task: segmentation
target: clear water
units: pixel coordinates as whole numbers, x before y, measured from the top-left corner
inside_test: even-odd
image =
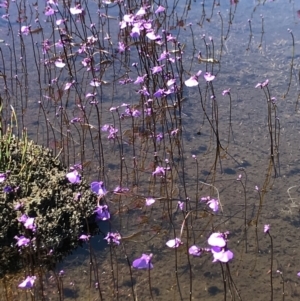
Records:
[[[241,1],[232,6],[228,1],[191,2],[179,1],[174,12],[164,22],[162,27],[175,28],[171,31],[184,46],[184,80],[199,70],[213,72],[216,76],[213,82],[219,117],[219,133],[222,145],[227,145],[229,130],[229,96],[222,96],[222,90],[230,88],[232,99],[232,129],[227,150],[222,150],[215,165],[216,152],[214,136],[201,107],[198,89],[183,87],[182,117],[183,131],[179,142],[173,137],[158,146],[157,153],[161,164],[168,158],[171,162],[171,169],[166,182],[152,178],[154,149],[150,139],[144,137],[142,119],[134,120],[136,129],[134,140],[138,168],[133,169],[132,119],[122,120],[124,158],[127,168],[123,175],[123,185],[131,190],[127,195],[108,194],[107,201],[112,213],[111,222],[101,222],[100,227],[104,234],[93,238],[58,265],[57,271],[64,270],[62,297],[58,293],[56,282],[51,272],[43,277],[46,300],[101,300],[94,283],[99,282],[103,300],[151,300],[149,276],[154,300],[189,300],[191,290],[193,300],[224,300],[224,290],[220,264],[213,262],[210,253],[195,259],[187,254],[188,247],[194,243],[207,248],[207,238],[212,231],[230,231],[229,247],[235,254],[234,260],[229,263],[232,277],[243,300],[270,300],[270,238],[262,232],[264,224],[270,224],[274,254],[273,278],[274,300],[283,300],[297,300],[299,296],[297,273],[300,269],[298,264],[299,192],[298,180],[299,148],[298,137],[300,132],[298,103],[299,89],[299,19],[297,15],[300,3],[285,0],[271,1]],[[101,133],[103,145],[103,167],[96,143],[99,134],[97,113],[88,101],[79,97],[91,91],[91,75],[78,71],[78,91],[70,90],[63,98],[66,116],[70,119],[81,114],[76,104],[81,101],[88,107],[88,123],[93,126],[90,134],[81,124],[72,126],[62,118],[55,116],[60,103],[44,97],[50,95],[46,85],[49,74],[41,72],[42,92],[38,87],[30,36],[26,36],[25,45],[29,79],[27,104],[18,102],[22,89],[16,88],[13,78],[11,102],[21,116],[23,110],[23,122],[33,139],[55,148],[69,128],[74,138],[74,152],[69,156],[63,151],[63,158],[69,165],[82,160],[87,163],[83,174],[90,180],[103,180],[108,190],[113,190],[120,182],[119,144],[106,140],[106,134]],[[138,61],[133,45],[128,61],[118,56],[107,56],[114,63],[101,65],[102,80],[108,82],[97,89],[100,112],[100,125],[115,122],[109,108],[123,103],[138,104],[140,96],[135,85],[120,86],[117,82],[127,74],[134,79],[137,75],[132,63]],[[270,140],[267,125],[267,103],[262,89],[254,87],[268,79],[272,97],[276,97],[280,129],[279,163],[277,167],[278,177],[274,177],[273,169],[270,165]],[[109,19],[99,37],[110,52],[118,45],[118,8],[114,5],[107,5],[107,14],[115,18]],[[184,200],[187,195],[192,212],[182,235],[183,245],[177,249],[168,249],[164,243],[180,234],[184,214],[177,209],[177,200]],[[213,215],[197,202],[200,197],[208,195],[217,196],[213,188],[202,183],[214,184],[219,191],[223,212]],[[143,254],[153,253],[153,268],[152,272],[132,270],[133,288],[127,258],[130,262]],[[23,275],[15,275],[9,283],[12,290],[8,300],[39,299],[39,285],[32,293],[14,289]],[[121,246],[110,248],[103,239],[109,229],[120,232],[123,238]],[[212,114],[211,90],[202,77],[199,81],[208,115]],[[216,58],[221,62],[214,64],[199,63],[197,58],[199,50],[205,58],[212,49],[209,37],[213,38]],[[61,90],[70,79],[66,68],[61,70],[53,67],[51,78],[59,77],[58,86]],[[47,141],[45,119],[37,103],[42,98],[47,114],[54,130]],[[172,122],[161,123],[163,112],[157,112],[157,130],[166,133],[174,128]],[[247,253],[244,226],[245,206],[243,186],[237,179],[240,173],[246,186]],[[260,197],[254,186],[259,186],[263,199],[256,236],[255,222],[258,212]],[[11,44],[11,35],[4,24],[0,38]],[[153,196],[159,199],[150,207],[145,207],[145,197]],[[89,3],[91,18],[97,18],[95,3]],[[110,35],[113,47],[103,38],[107,31]],[[19,78],[24,79],[21,64],[17,63]],[[14,22],[11,27],[16,34],[20,24]],[[32,36],[39,44],[42,39],[40,33]],[[3,42],[3,53],[10,58],[9,52]],[[292,30],[295,40],[294,55],[292,37],[288,29]],[[17,41],[16,52],[19,58],[20,45]],[[178,153],[177,143],[181,144],[182,155]],[[85,134],[79,137],[74,127]],[[249,19],[251,20],[252,36],[250,37]],[[198,166],[191,155],[196,155],[198,160]],[[44,32],[52,38],[49,28]],[[80,67],[80,57],[74,62]],[[85,154],[79,153],[84,144]],[[206,50],[204,38],[210,49]],[[98,269],[99,280],[94,272]],[[165,201],[166,196],[174,201]],[[15,16],[12,9],[11,18]]]

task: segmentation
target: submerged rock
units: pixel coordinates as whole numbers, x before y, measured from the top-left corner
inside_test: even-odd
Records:
[[[24,138],[18,139],[9,133],[0,138],[0,174],[2,174],[0,184],[0,277],[7,273],[21,268],[32,269],[36,266],[47,265],[52,265],[69,253],[81,243],[78,239],[83,232],[92,234],[97,231],[97,227],[92,218],[96,204],[96,197],[83,178],[78,184],[71,184],[66,176],[68,171],[58,159],[53,156],[52,151]]]

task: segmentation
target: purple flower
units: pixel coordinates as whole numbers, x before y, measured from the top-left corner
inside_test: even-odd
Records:
[[[153,263],[152,265],[151,260],[153,255],[151,254],[149,255],[145,254],[141,254],[143,255],[139,258],[134,260],[132,264],[133,267],[137,269],[152,269],[153,267]]]
[[[178,201],[178,208],[183,211],[184,209],[184,202],[180,201]]]
[[[83,10],[84,9],[82,9],[80,4],[77,4],[75,7],[71,8],[70,9],[70,13],[74,15],[81,14],[82,14]]]
[[[206,72],[204,75],[205,80],[208,82],[213,81],[215,78],[216,77],[209,72]]]
[[[180,129],[175,129],[171,131],[170,134],[170,135],[174,137],[175,136],[178,134],[179,130]]]
[[[176,83],[176,79],[174,78],[170,79],[167,81],[167,86],[171,86],[175,84]]]
[[[99,87],[101,84],[101,80],[97,79],[99,78],[95,78],[91,80],[90,85],[94,87]]]
[[[23,214],[22,216],[18,218],[18,221],[21,223],[25,223],[28,217],[26,214]]]
[[[156,141],[159,142],[163,140],[163,135],[164,134],[160,133],[156,135]]]
[[[27,278],[17,286],[20,288],[29,289],[33,288],[35,280],[36,280],[36,276],[27,276]]]
[[[212,233],[208,239],[208,244],[214,247],[218,247],[222,248],[226,246],[227,242],[225,238],[223,237],[226,236],[222,233]]]
[[[146,74],[142,76],[138,76],[136,80],[135,79],[134,84],[140,84],[144,83],[144,80],[147,75]]]
[[[21,29],[21,33],[25,35],[28,35],[30,32],[31,25],[27,26],[22,26]]]
[[[265,225],[264,226],[264,233],[269,233],[270,227],[270,226],[271,225],[267,224]]]
[[[126,47],[124,43],[122,42],[117,43],[119,44],[118,48],[118,52],[122,54],[123,53],[126,51]]]
[[[10,193],[14,190],[13,189],[12,187],[7,185],[7,186],[4,187],[3,190],[4,193]]]
[[[171,248],[175,248],[179,247],[179,246],[184,243],[182,243],[180,238],[174,238],[176,239],[172,239],[167,242],[166,245]]]
[[[23,214],[19,219],[18,217],[18,221],[23,224],[26,229],[31,229],[29,230],[35,231],[36,229],[36,227],[34,223],[35,218],[30,218],[25,214]]]
[[[17,244],[18,247],[27,246],[30,244],[30,239],[27,238],[23,236],[17,237],[19,236],[16,236],[13,238],[17,240],[16,246]]]
[[[118,129],[117,129],[112,126],[110,126],[109,130],[109,134],[107,138],[110,140],[113,140],[117,138]]]
[[[300,272],[298,272],[297,275],[298,276],[300,277]]]
[[[65,84],[65,86],[64,90],[68,90],[74,85],[75,85],[76,82],[74,80],[71,82],[69,82]]]
[[[104,221],[110,219],[110,214],[109,209],[107,205],[102,205],[104,206],[99,205],[94,212],[96,215],[96,220],[102,220]]]
[[[100,182],[93,182],[90,184],[91,188],[92,191],[102,198],[102,197],[106,195],[107,192],[104,186],[104,184],[101,180]]]
[[[146,198],[146,206],[150,206],[155,203],[156,200],[153,198]]]
[[[160,56],[157,60],[158,62],[164,60],[164,59],[168,59],[170,54],[168,53],[170,52],[163,51]]]
[[[114,190],[113,192],[116,194],[121,194],[129,192],[129,188],[125,187],[123,187],[117,186]]]
[[[228,95],[230,95],[230,88],[226,90],[223,90],[222,94],[223,96]]]
[[[165,11],[165,8],[163,6],[159,6],[155,11],[155,14],[157,14]]]
[[[63,277],[65,274],[64,270],[61,270],[58,274],[59,277]]]
[[[103,239],[107,240],[108,245],[109,244],[113,243],[117,245],[119,245],[120,244],[121,236],[118,232],[114,233],[110,232],[108,232],[107,236]]]
[[[226,250],[223,248],[217,247],[213,247],[211,250],[212,253],[214,258],[213,261],[214,262],[220,261],[221,262],[226,263],[232,259],[233,259],[234,255],[230,250]]]
[[[0,176],[0,183],[5,181],[7,177],[7,174],[5,173],[1,173]]]
[[[80,117],[74,117],[74,118],[70,120],[70,123],[74,124],[73,123],[81,122],[82,121]]]
[[[49,6],[46,6],[45,9],[45,13],[44,11],[45,16],[50,16],[55,14],[55,13],[54,9]]]
[[[163,176],[165,175],[165,169],[163,167],[159,166],[157,166],[154,172],[152,172],[153,177],[154,175]]]
[[[30,218],[28,217],[25,222],[26,223],[23,223],[25,228],[34,231],[36,230],[36,227],[34,223],[35,219],[36,218]]]
[[[159,35],[155,35],[153,30],[149,31],[146,35],[148,39],[149,38],[151,40],[160,40],[161,38],[161,36]]]
[[[81,178],[78,172],[76,171],[78,170],[73,170],[73,171],[67,174],[66,177],[68,178],[69,182],[74,183],[72,184],[77,184],[79,183]]]
[[[165,96],[165,90],[163,89],[159,89],[152,95],[155,97],[159,98]]]
[[[219,203],[217,199],[212,199],[208,201],[207,204],[208,204],[210,209],[212,209],[213,212],[217,212],[219,209]]]
[[[145,96],[149,96],[150,94],[145,86],[143,86],[142,89],[139,90],[138,93],[144,95]]]
[[[155,67],[151,68],[152,72],[152,74],[155,74],[161,72],[163,69],[164,65],[159,65],[161,66],[153,66]]]
[[[259,87],[262,88],[268,85],[269,81],[268,78],[266,81],[262,83],[259,83],[254,87],[257,88]]]
[[[189,254],[195,256],[200,256],[202,252],[202,248],[200,248],[195,245],[194,245],[190,247],[189,250]]]
[[[88,241],[90,237],[90,235],[88,235],[82,234],[79,238],[79,240]]]
[[[185,85],[188,87],[193,87],[198,85],[198,79],[202,72],[203,71],[199,70],[196,75],[194,75],[187,80],[185,81]]]

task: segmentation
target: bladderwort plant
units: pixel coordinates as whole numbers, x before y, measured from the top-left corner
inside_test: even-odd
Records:
[[[245,41],[249,55],[256,39],[260,40],[259,49],[267,32],[265,15],[258,25],[239,19],[239,1],[204,1],[200,4],[187,1],[168,2],[163,0],[157,2],[122,0],[106,1],[59,2],[54,0],[32,4],[19,0],[0,2],[0,8],[6,11],[2,18],[7,24],[8,40],[0,44],[1,116],[1,135],[4,145],[1,154],[0,182],[4,197],[11,197],[12,201],[8,207],[15,216],[11,219],[20,229],[8,247],[22,260],[21,274],[3,281],[7,300],[19,299],[46,300],[53,297],[63,301],[71,291],[77,299],[94,300],[156,300],[210,299],[239,300],[249,297],[238,288],[249,287],[247,259],[254,255],[258,262],[260,221],[266,211],[264,206],[273,169],[276,177],[280,175],[278,151],[280,127],[275,100],[271,96],[267,82],[260,84],[267,98],[268,122],[271,156],[266,176],[255,170],[255,183],[263,178],[258,200],[253,206],[253,212],[247,209],[252,194],[246,190],[253,174],[238,179],[242,186],[243,203],[235,194],[236,170],[251,169],[251,164],[247,165],[248,153],[238,148],[244,132],[237,127],[241,109],[236,97],[238,69],[231,54],[237,19],[241,30],[250,26],[250,38]],[[36,171],[26,158],[29,152],[40,168],[51,153],[56,169],[50,172],[51,178],[39,176],[36,189],[32,189],[32,195],[20,198],[16,192],[18,185],[12,186],[4,184],[13,179],[12,149],[8,146],[14,140],[13,131],[20,142],[19,158],[21,163],[20,174],[29,183],[29,175]],[[72,262],[66,269],[57,263],[70,251],[58,253],[64,243],[74,248],[83,245],[88,253],[85,263]],[[36,200],[41,195],[49,195],[41,218],[24,209],[23,205]],[[248,229],[252,222],[256,228],[256,239]],[[245,238],[245,246],[241,251],[237,242]],[[43,224],[49,226],[49,232],[41,233]],[[29,137],[47,148],[36,147]],[[45,245],[41,238],[42,234],[50,238]],[[257,249],[253,250],[252,239],[257,241]],[[191,19],[194,7],[199,15]],[[245,57],[235,56],[242,65]],[[237,270],[236,261],[244,267]],[[52,182],[54,187],[42,186]],[[39,158],[38,151],[46,151]],[[76,269],[81,271],[76,278]]]

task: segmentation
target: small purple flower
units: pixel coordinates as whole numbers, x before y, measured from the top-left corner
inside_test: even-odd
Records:
[[[163,135],[164,134],[160,133],[156,135],[156,141],[159,142],[163,140]]]
[[[155,35],[154,31],[152,30],[150,30],[146,35],[149,39],[154,41],[162,39],[161,38],[161,36],[159,35]]]
[[[165,8],[164,7],[160,5],[161,6],[157,6],[159,7],[155,10],[155,14],[157,14],[165,11]]]
[[[118,52],[122,54],[123,53],[126,51],[126,47],[124,43],[122,42],[117,43],[119,44],[118,48]]]
[[[169,52],[163,51],[160,56],[157,60],[157,61],[161,61],[169,58],[169,54],[170,56]]]
[[[35,222],[35,218],[30,218],[28,217],[25,222],[26,223],[23,223],[25,228],[34,231],[36,230],[36,227],[34,223]]]
[[[4,193],[10,193],[14,190],[13,189],[12,187],[7,185],[7,186],[4,187],[3,190]]]
[[[45,16],[50,16],[55,14],[55,13],[54,9],[49,6],[46,6],[45,9],[45,13],[44,11]]]
[[[90,184],[91,188],[92,191],[96,194],[102,198],[102,197],[106,195],[107,191],[104,186],[104,184],[101,180],[100,182],[93,182]]]
[[[16,236],[13,238],[17,240],[16,246],[17,244],[18,247],[27,246],[30,244],[30,239],[27,238],[23,236],[17,237],[19,236]]]
[[[298,276],[300,277],[300,272],[298,272],[297,275]]]
[[[153,263],[152,265],[151,260],[153,255],[151,254],[149,255],[145,254],[141,254],[143,255],[139,258],[134,260],[132,264],[133,267],[137,269],[152,269],[153,267]]]
[[[188,80],[185,81],[185,85],[188,87],[191,87],[198,86],[198,79],[202,72],[203,71],[199,70],[196,75],[191,76]]]
[[[79,240],[88,241],[90,239],[90,235],[88,235],[82,234],[79,238]]]
[[[67,64],[63,62],[62,59],[57,59],[54,63],[56,67],[61,68],[62,68]]]
[[[155,199],[150,197],[151,198],[146,198],[146,206],[150,206],[155,203],[156,200]]]
[[[77,4],[75,7],[71,8],[70,9],[70,13],[74,15],[81,14],[83,13],[83,9],[82,9],[80,4]]]
[[[28,35],[30,32],[31,25],[27,26],[22,26],[21,29],[21,33],[24,35]]]
[[[214,258],[213,261],[214,262],[220,261],[221,262],[226,263],[232,259],[233,259],[234,255],[230,250],[224,250],[224,248],[217,247],[213,247],[211,250],[212,253]]]
[[[204,75],[205,80],[208,82],[213,81],[215,78],[216,77],[209,72],[206,72]]]
[[[142,76],[138,76],[136,80],[135,79],[134,84],[140,84],[144,83],[144,80],[147,75],[146,74]]]
[[[20,288],[29,289],[33,288],[35,280],[36,280],[36,276],[27,276],[27,278],[17,286]]]
[[[155,74],[161,72],[163,69],[164,65],[159,65],[161,66],[153,66],[155,67],[151,68],[152,72],[152,74]]]
[[[179,130],[180,129],[175,129],[171,131],[170,134],[170,135],[174,137],[175,136],[178,134]]]
[[[67,174],[66,177],[68,178],[69,182],[71,182],[73,184],[78,184],[80,182],[81,178],[78,172],[76,171],[78,170],[73,170],[73,171]]]
[[[0,183],[5,181],[7,177],[7,174],[5,173],[0,173]]]
[[[230,87],[229,89],[223,90],[222,94],[223,96],[228,95],[230,95]]]
[[[58,274],[59,277],[63,277],[65,274],[64,270],[60,270],[60,272]]]
[[[165,90],[163,89],[159,89],[152,95],[155,97],[159,98],[165,96]]]
[[[150,94],[145,86],[143,86],[142,89],[139,90],[138,93],[144,95],[145,96],[149,96]]]
[[[64,90],[68,90],[73,86],[74,86],[76,82],[75,81],[74,79],[72,82],[67,82],[65,85],[65,86]]]
[[[210,209],[212,209],[213,212],[217,212],[219,209],[219,201],[216,199],[212,199],[207,202],[207,203]]]
[[[107,236],[103,239],[107,240],[108,245],[109,244],[113,243],[117,245],[119,245],[120,244],[121,236],[118,232],[114,233],[110,232],[108,232]]]
[[[212,233],[208,239],[208,244],[214,247],[218,247],[222,248],[226,246],[227,242],[225,238],[223,233]]]
[[[264,226],[264,233],[269,233],[270,227],[270,226],[271,225],[267,224],[265,225]]]
[[[179,209],[183,211],[184,209],[184,202],[180,201],[179,200],[177,204],[179,205],[177,205]]]
[[[168,241],[167,241],[166,245],[171,248],[175,248],[179,247],[179,246],[184,243],[182,243],[180,238],[174,238],[176,239],[172,239]]]
[[[104,221],[110,219],[110,214],[109,209],[107,205],[102,205],[104,206],[99,205],[94,212],[96,215],[96,220],[102,220]]]
[[[25,223],[28,217],[26,214],[23,214],[22,216],[18,218],[18,221],[21,223]]]
[[[261,87],[264,87],[268,85],[269,81],[267,78],[261,85],[263,86]]]
[[[202,248],[197,247],[199,246],[194,245],[190,247],[189,250],[189,254],[195,256],[200,256],[202,252]]]
[[[165,175],[165,169],[163,167],[159,166],[157,166],[154,172],[152,172],[153,177],[154,175],[163,176]]]
[[[129,188],[125,187],[123,187],[117,186],[114,190],[113,192],[116,194],[121,194],[129,192]]]
[[[113,140],[117,138],[118,129],[117,129],[112,126],[110,126],[109,130],[109,134],[107,138],[110,140]]]

